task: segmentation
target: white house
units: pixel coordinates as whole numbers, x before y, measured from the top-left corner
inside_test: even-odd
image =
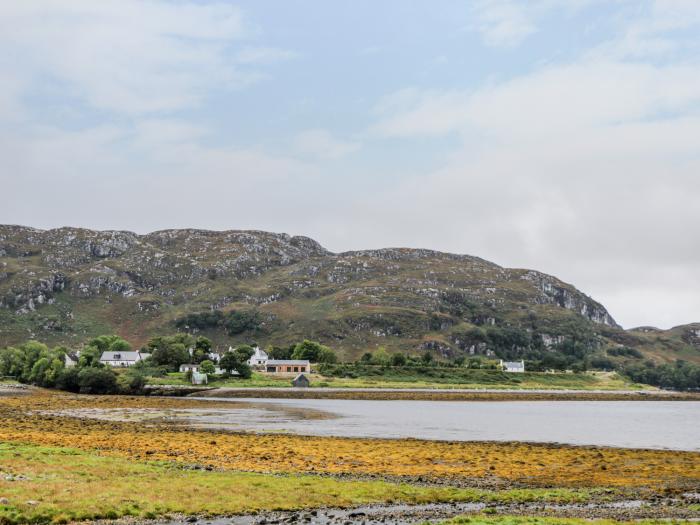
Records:
[[[509,362],[501,360],[500,365],[504,372],[517,373],[525,373],[525,365],[523,360],[514,362]]]
[[[74,352],[69,352],[65,354],[65,366],[66,368],[70,368],[74,367],[78,364],[79,360],[79,357],[80,353],[78,352],[72,353]]]
[[[254,349],[254,353],[247,362],[249,366],[254,367],[264,367],[267,363],[269,358],[267,353],[262,350],[257,346]]]
[[[201,369],[201,364],[181,364],[179,370],[181,372],[188,372],[199,373]],[[222,374],[223,370],[217,365],[215,365],[215,374]]]
[[[127,351],[111,352],[103,352],[100,358],[100,362],[108,366],[117,367],[127,367],[135,365],[136,363],[145,359],[150,356],[150,354],[137,351]]]

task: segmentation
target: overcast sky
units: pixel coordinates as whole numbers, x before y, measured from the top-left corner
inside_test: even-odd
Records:
[[[394,246],[422,247],[481,256],[504,266],[533,268],[556,275],[604,303],[622,326],[653,325],[665,327],[700,320],[700,3],[696,0],[480,0],[355,0],[351,1],[295,0],[226,2],[149,0],[28,0],[0,2],[0,222],[47,228],[65,225],[146,232],[164,228],[259,229],[311,236],[333,251]]]

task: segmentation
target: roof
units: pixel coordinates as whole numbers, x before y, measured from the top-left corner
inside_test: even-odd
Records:
[[[108,352],[103,352],[100,358],[100,361],[138,361],[144,358],[142,354],[137,351],[130,351],[112,352],[106,351]]]
[[[252,357],[268,359],[268,354],[264,351],[258,347],[255,347],[253,356]]]
[[[524,367],[524,362],[522,361],[517,361],[515,362],[503,362],[503,366],[510,367]]]
[[[311,363],[307,360],[268,360],[267,365],[279,366],[284,365],[308,365]]]

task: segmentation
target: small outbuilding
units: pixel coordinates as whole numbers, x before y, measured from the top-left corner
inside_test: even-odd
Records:
[[[292,381],[292,386],[295,387],[302,388],[306,388],[310,386],[310,381],[306,375],[302,373],[301,373],[295,377]]]
[[[265,367],[265,371],[268,373],[301,373],[310,372],[310,362],[307,360],[267,360]]]
[[[194,385],[204,385],[208,384],[208,378],[207,374],[194,371],[192,373],[191,383]]]

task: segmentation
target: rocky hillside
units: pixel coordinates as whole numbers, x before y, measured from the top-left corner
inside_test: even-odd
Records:
[[[257,231],[166,230],[145,235],[122,231],[94,231],[67,227],[46,231],[18,226],[0,226],[0,346],[35,338],[55,343],[74,343],[92,335],[116,332],[139,346],[153,335],[182,330],[205,333],[221,346],[243,341],[283,345],[304,338],[315,338],[343,352],[348,358],[379,346],[417,353],[429,351],[444,355],[471,354],[518,354],[532,347],[554,351],[570,340],[600,349],[625,345],[657,359],[697,359],[700,354],[700,325],[665,333],[651,328],[623,331],[603,306],[570,285],[537,271],[505,268],[476,257],[415,249],[390,249],[332,253],[310,238]]]

